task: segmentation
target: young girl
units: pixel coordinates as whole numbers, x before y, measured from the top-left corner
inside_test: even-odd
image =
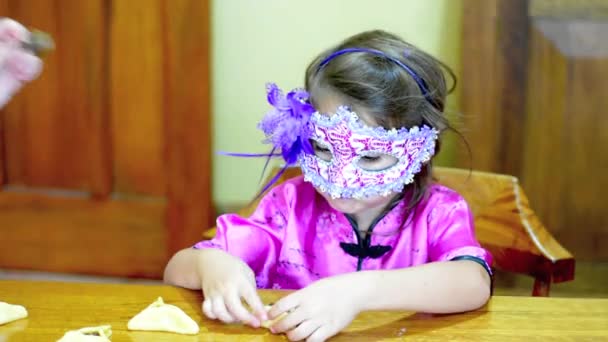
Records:
[[[204,294],[203,311],[210,318],[226,322],[241,321],[256,327],[264,320],[288,314],[270,328],[275,333],[286,332],[291,340],[323,341],[346,327],[359,312],[366,310],[406,310],[439,313],[463,312],[483,306],[490,296],[491,255],[475,240],[472,214],[463,198],[450,189],[431,182],[431,158],[439,149],[439,133],[448,128],[443,112],[447,89],[440,62],[394,35],[381,31],[372,31],[355,35],[317,57],[306,70],[306,90],[295,90],[284,96],[274,84],[268,87],[268,100],[275,108],[261,122],[260,127],[284,158],[288,166],[298,163],[304,174],[269,190],[249,219],[229,214],[218,218],[216,237],[179,252],[171,259],[165,271],[165,282],[193,289],[202,288]],[[267,316],[255,288],[298,289],[273,305]],[[253,309],[253,314],[244,308],[241,298]]]

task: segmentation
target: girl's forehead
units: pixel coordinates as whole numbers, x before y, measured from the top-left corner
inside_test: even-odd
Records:
[[[359,106],[347,103],[342,99],[338,97],[334,96],[323,96],[315,101],[315,108],[321,115],[331,116],[335,115],[338,110],[339,106],[344,106],[348,107],[350,111],[354,112],[364,124],[371,127],[375,127],[379,126],[372,116],[364,109]]]

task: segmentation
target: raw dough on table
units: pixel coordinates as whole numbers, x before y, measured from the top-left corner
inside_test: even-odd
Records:
[[[135,316],[129,321],[127,326],[129,330],[154,331],[161,331],[172,332],[180,334],[198,334],[199,330],[199,325],[184,312],[176,306],[164,303],[162,298],[160,297],[141,312]]]
[[[109,338],[112,334],[111,327],[110,325],[102,325],[104,326],[91,327],[87,327],[77,330],[69,331],[59,340],[56,342],[110,342]]]
[[[288,313],[289,312],[285,312],[272,320],[267,320],[261,323],[261,326],[268,329],[269,328],[274,324],[284,318]],[[267,305],[264,307],[267,312],[270,310],[272,306],[271,305]]]
[[[27,310],[23,306],[19,305],[14,305],[3,302],[0,302],[0,325],[7,323],[24,318],[28,316]]]

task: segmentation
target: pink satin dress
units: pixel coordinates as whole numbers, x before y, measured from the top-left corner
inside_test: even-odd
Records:
[[[370,238],[360,237],[351,219],[342,213],[334,210],[316,190],[300,176],[286,181],[266,194],[253,214],[248,219],[231,213],[218,217],[216,237],[199,242],[193,248],[218,248],[238,257],[248,264],[255,273],[258,288],[289,289],[300,289],[321,278],[362,270],[384,270],[405,268],[431,262],[452,260],[461,257],[471,257],[480,262],[491,273],[492,256],[475,239],[472,214],[466,202],[458,193],[441,185],[433,184],[428,189],[428,195],[414,208],[406,212],[406,201],[402,199],[372,225]]]

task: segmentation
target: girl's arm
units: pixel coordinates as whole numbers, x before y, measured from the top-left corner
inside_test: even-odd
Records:
[[[476,262],[467,260],[436,262],[403,269],[361,272],[347,275],[353,277],[352,281],[360,285],[360,296],[356,297],[362,311],[373,310],[403,310],[433,313],[452,313],[473,310],[482,306],[489,300],[491,289],[491,279],[486,270]]]
[[[263,286],[267,283],[269,274],[273,268],[282,244],[283,231],[281,224],[284,220],[283,214],[277,203],[281,198],[278,187],[269,192],[261,201],[254,213],[248,219],[234,214],[221,215],[217,220],[216,233],[214,239],[197,242],[194,246],[180,251],[173,256],[165,268],[164,279],[166,283],[192,289],[202,289],[204,296],[203,311],[207,317],[225,322],[241,321],[257,327],[266,317],[266,311],[256,291],[257,285]],[[242,298],[258,317],[254,317],[241,303]]]
[[[202,249],[186,248],[176,253],[170,260],[166,266],[164,271],[163,280],[165,283],[190,289],[201,289],[201,282],[202,278],[200,273],[201,265],[204,264],[204,259],[208,258],[210,249]]]
[[[315,340],[324,340],[338,333],[348,325],[359,312],[371,310],[399,310],[435,313],[451,313],[472,310],[480,307],[486,303],[489,298],[491,285],[490,278],[485,268],[473,261],[467,260],[436,262],[418,266],[396,270],[355,272],[322,279],[299,291],[293,293],[279,300],[269,311],[270,318],[274,319],[285,313],[289,313],[271,327],[273,333],[286,333],[291,341],[306,339]]]
[[[202,289],[205,298],[202,307],[205,315],[212,319],[218,319],[226,323],[238,321],[257,327],[266,319],[265,309],[257,293],[254,273],[249,266],[239,259],[219,249],[197,249],[191,248],[182,250],[175,254],[169,262],[164,273],[164,281],[169,284],[180,286],[191,289]],[[258,316],[251,314],[242,304],[241,299],[244,299]]]

